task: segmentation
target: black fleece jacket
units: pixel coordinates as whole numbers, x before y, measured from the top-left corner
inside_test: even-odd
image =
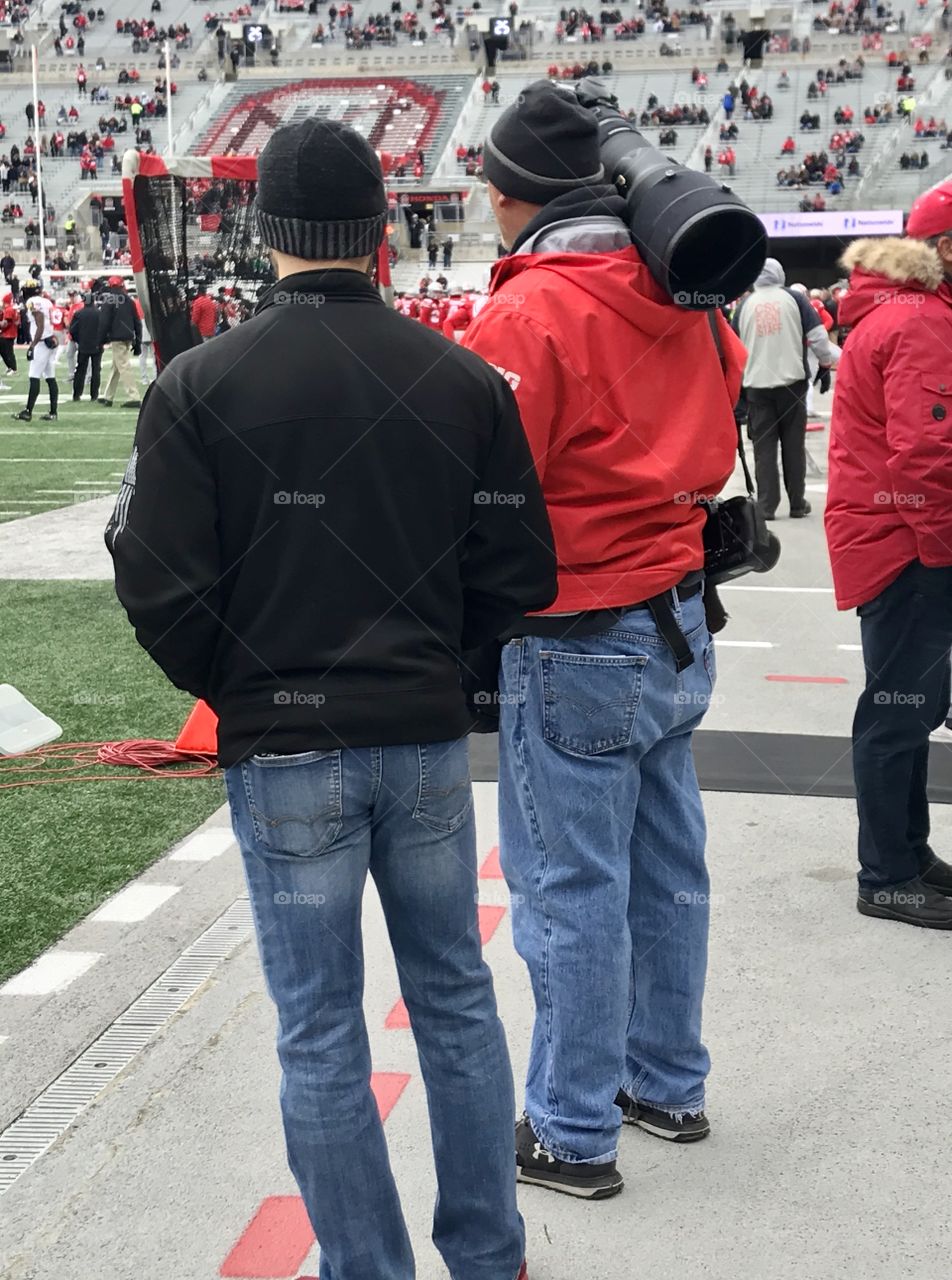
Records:
[[[135,446],[105,538],[115,563],[117,592],[142,644],[175,684],[206,700],[219,716],[219,760],[226,767],[253,754],[449,740],[471,727],[460,682],[460,654],[501,634],[523,611],[545,608],[556,596],[555,558],[549,522],[514,398],[502,378],[479,358],[386,306],[367,278],[353,271],[335,270],[290,276],[268,290],[250,321],[172,360],[149,390],[140,413]]]

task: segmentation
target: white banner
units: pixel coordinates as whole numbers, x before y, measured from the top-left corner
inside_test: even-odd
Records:
[[[866,211],[844,210],[843,211],[763,213],[758,215],[768,234],[772,238],[823,236],[853,237],[883,235],[901,235],[903,230],[903,214],[901,210],[878,210]]]

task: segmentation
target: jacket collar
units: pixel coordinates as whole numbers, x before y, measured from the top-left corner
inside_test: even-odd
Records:
[[[622,219],[627,204],[611,184],[598,184],[566,193],[549,202],[524,228],[513,244],[512,254],[525,254],[547,252],[561,252],[608,253],[631,246],[631,235]]]
[[[298,302],[309,302],[319,297],[331,296],[335,299],[383,303],[382,299],[376,287],[367,276],[360,272],[344,268],[299,272],[285,277],[271,286],[261,295],[254,309],[255,315],[272,306]]]

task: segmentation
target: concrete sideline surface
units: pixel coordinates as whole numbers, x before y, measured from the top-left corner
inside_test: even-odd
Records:
[[[854,813],[848,800],[722,794],[707,795],[714,920],[705,1030],[714,1061],[708,1102],[715,1134],[704,1143],[682,1149],[629,1129],[620,1140],[626,1192],[605,1204],[589,1204],[522,1187],[531,1280],[709,1280],[940,1280],[948,1275],[948,1155],[951,1138],[947,936],[861,918],[854,908]],[[266,1197],[296,1194],[282,1154],[272,1016],[252,943],[237,951],[186,1008],[2,1199],[0,1276],[13,1280],[212,1280]],[[399,991],[378,905],[371,889],[366,908],[367,1012],[376,1072],[404,1072],[412,1077],[386,1123],[391,1152],[417,1254],[419,1280],[444,1280],[446,1272],[428,1239],[434,1188],[422,1085],[409,1031],[383,1029]],[[487,945],[518,1080],[524,1072],[531,1016],[528,984],[504,920]],[[481,852],[496,843],[493,785],[477,785]],[[948,850],[952,813],[936,811],[936,845]],[[505,903],[504,883],[483,881],[485,901]],[[316,1247],[292,1275],[317,1276]],[[6,1067],[17,1064],[12,1040],[0,1049]]]

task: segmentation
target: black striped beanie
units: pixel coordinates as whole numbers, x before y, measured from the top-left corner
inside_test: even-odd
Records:
[[[374,253],[384,238],[388,209],[380,161],[366,139],[349,127],[334,121],[311,118],[276,130],[259,157],[256,214],[260,235],[268,247],[305,260],[322,261],[360,258]]]

